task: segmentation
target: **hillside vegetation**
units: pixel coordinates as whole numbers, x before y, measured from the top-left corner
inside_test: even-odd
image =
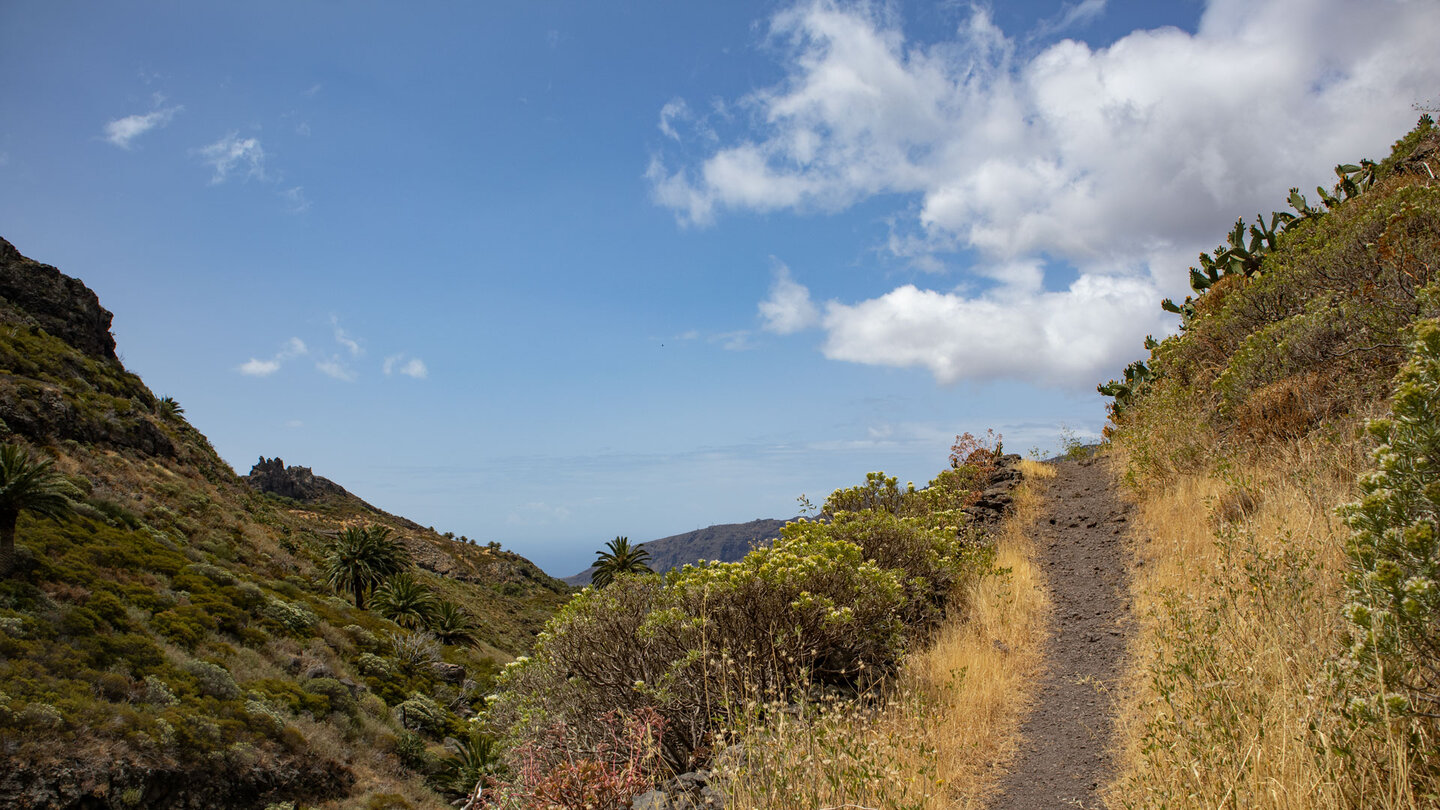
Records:
[[[1143,515],[1133,597],[1144,627],[1132,651],[1131,694],[1123,703],[1124,769],[1108,800],[1116,807],[1433,807],[1440,798],[1440,741],[1436,726],[1440,660],[1440,600],[1437,596],[1436,517],[1440,504],[1440,280],[1440,133],[1427,115],[1382,161],[1336,167],[1338,182],[1312,205],[1297,189],[1289,195],[1291,210],[1243,223],[1191,273],[1193,297],[1164,307],[1183,316],[1180,333],[1149,345],[1150,357],[1100,389],[1115,398],[1107,436]]]
[[[376,509],[339,489],[307,502],[261,493],[233,473],[172,398],[156,396],[115,357],[108,313],[82,283],[26,258],[0,239],[0,441],[51,465],[78,488],[71,517],[57,521],[20,513],[13,571],[0,582],[0,804],[9,807],[258,807],[295,801],[312,807],[441,807],[468,787],[483,760],[467,726],[500,666],[522,652],[570,590],[513,553],[458,541]],[[396,548],[402,573],[368,585],[369,609],[357,609],[352,591],[331,586],[326,567],[346,533],[371,532]]]

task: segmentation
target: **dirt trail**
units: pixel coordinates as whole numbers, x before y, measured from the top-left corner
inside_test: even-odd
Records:
[[[1106,459],[1056,462],[1057,477],[1044,482],[1044,510],[1034,534],[1039,563],[1045,575],[1053,605],[1043,673],[1033,710],[1022,726],[1018,755],[990,806],[995,810],[1040,810],[1102,807],[1099,791],[1114,773],[1108,750],[1112,732],[1114,693],[1131,624],[1125,556],[1125,539],[1130,507],[1115,497]]]

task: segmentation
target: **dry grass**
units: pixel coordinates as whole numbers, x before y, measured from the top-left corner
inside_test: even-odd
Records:
[[[1359,744],[1340,717],[1328,670],[1341,645],[1338,631],[1345,528],[1332,510],[1353,497],[1356,477],[1368,464],[1362,447],[1348,428],[1268,448],[1266,455],[1172,477],[1165,485],[1142,490],[1133,593],[1141,628],[1130,650],[1129,699],[1121,709],[1122,772],[1106,796],[1110,807],[1413,808],[1426,804],[1406,787],[1403,746],[1384,746],[1346,758],[1335,752],[1337,744]],[[1119,471],[1136,458],[1122,440],[1115,448]]]
[[[1015,492],[1015,512],[1002,526],[996,547],[996,566],[1003,574],[978,578],[963,596],[966,611],[946,622],[930,645],[908,658],[899,679],[886,693],[861,702],[823,701],[796,711],[762,706],[753,715],[759,721],[747,732],[743,756],[723,757],[717,770],[732,808],[924,808],[977,807],[999,777],[999,767],[1015,750],[1019,725],[1038,670],[1048,603],[1029,534],[1040,509],[1041,497],[1028,483]],[[1053,467],[1023,461],[1026,478],[1053,477]]]

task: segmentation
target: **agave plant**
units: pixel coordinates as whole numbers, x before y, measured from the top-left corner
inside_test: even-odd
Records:
[[[423,629],[429,624],[436,607],[435,600],[431,592],[406,572],[391,577],[374,592],[374,609],[400,626],[413,630]]]
[[[458,606],[448,601],[441,601],[435,608],[431,616],[429,628],[442,643],[453,645],[472,644],[476,641],[475,633],[477,629],[468,614]]]
[[[432,778],[434,784],[443,791],[462,796],[473,793],[477,785],[487,777],[498,773],[501,768],[500,748],[491,737],[477,733],[473,733],[461,741],[450,739],[445,742],[452,753],[440,761],[436,772]]]
[[[434,636],[427,632],[412,632],[401,634],[391,639],[390,643],[392,655],[402,670],[408,674],[413,674],[426,670],[432,664],[442,660],[440,646]]]

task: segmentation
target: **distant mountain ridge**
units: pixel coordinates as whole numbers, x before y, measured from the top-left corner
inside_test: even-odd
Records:
[[[779,536],[781,529],[791,520],[772,519],[757,519],[744,523],[720,524],[643,543],[639,546],[649,552],[651,569],[661,573],[703,560],[738,561],[754,547],[768,545]],[[579,586],[589,585],[595,570],[593,565],[583,571],[561,579],[567,584]]]

